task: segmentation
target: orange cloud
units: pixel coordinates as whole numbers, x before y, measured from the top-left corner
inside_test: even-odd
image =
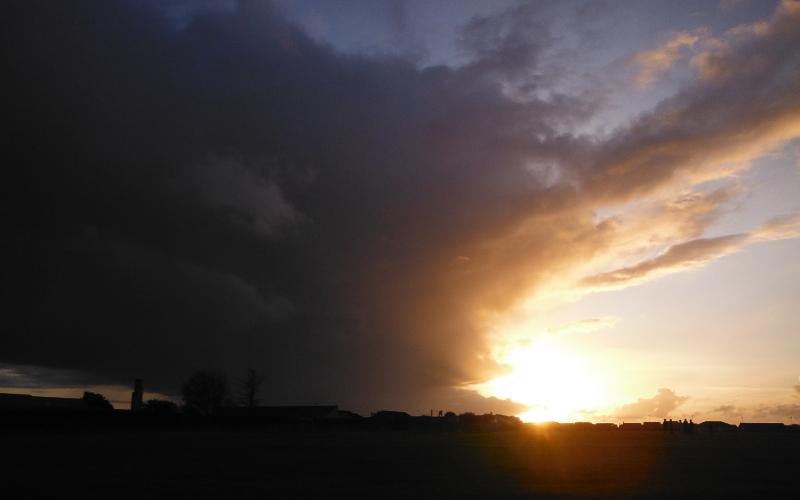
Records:
[[[585,278],[579,282],[581,286],[596,289],[610,289],[623,287],[657,275],[678,271],[703,265],[716,258],[739,251],[741,242],[745,239],[740,235],[706,239],[698,239],[675,245],[670,247],[660,256],[631,267],[616,270]]]
[[[640,86],[645,86],[653,81],[662,73],[667,69],[672,66],[681,58],[685,56],[684,49],[691,49],[701,39],[701,35],[704,31],[697,33],[689,33],[683,32],[675,34],[667,43],[656,49],[639,52],[633,58],[634,62],[640,66],[641,70],[636,78],[637,82]]]
[[[640,398],[634,403],[621,406],[614,412],[614,417],[618,419],[641,419],[649,416],[660,419],[665,418],[674,410],[690,399],[689,396],[678,396],[675,391],[667,388],[660,388],[657,395],[648,399]]]
[[[800,21],[800,3],[796,0],[782,0],[771,19],[748,25],[741,25],[731,30],[719,39],[715,40],[715,49],[700,53],[693,57],[692,64],[697,67],[702,79],[719,81],[761,75],[768,75],[776,69],[776,64],[781,64],[795,53],[797,44],[796,38],[797,26]]]
[[[660,255],[632,266],[587,277],[578,282],[579,287],[600,290],[621,288],[663,275],[705,265],[718,258],[741,251],[746,244],[757,242],[800,237],[800,221],[797,216],[770,222],[747,234],[739,234],[713,238],[700,238],[680,243],[669,247]]]
[[[723,35],[723,42],[704,44],[716,67],[736,68],[744,60],[761,60],[758,73],[748,70],[745,65],[734,74],[698,80],[601,144],[590,154],[578,147],[565,158],[573,162],[562,161],[564,181],[532,199],[526,216],[507,228],[505,235],[482,241],[475,253],[474,264],[484,263],[497,279],[489,287],[489,303],[503,308],[522,287],[534,294],[568,287],[571,277],[579,281],[579,288],[603,289],[630,285],[668,273],[700,266],[741,249],[748,243],[799,236],[793,217],[765,224],[751,233],[703,239],[702,234],[747,187],[736,181],[735,172],[749,168],[754,160],[800,135],[800,104],[796,89],[800,88],[800,71],[792,57],[800,52],[800,10],[797,1],[785,1],[770,20],[741,34],[742,29]],[[730,179],[730,188],[710,193],[697,192],[696,185],[710,179]],[[622,206],[616,214],[597,220],[589,212]],[[672,48],[685,47],[690,38],[678,38]]]

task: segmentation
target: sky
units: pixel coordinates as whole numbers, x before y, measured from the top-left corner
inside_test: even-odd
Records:
[[[13,1],[2,2],[2,111],[6,164],[1,185],[4,323],[0,353],[0,391],[78,398],[85,389],[105,394],[117,408],[128,408],[134,379],[144,379],[145,398],[180,398],[180,386],[194,371],[216,369],[235,383],[251,367],[264,373],[263,405],[331,404],[366,415],[383,409],[425,414],[432,410],[520,415],[525,421],[644,421],[664,418],[791,423],[800,418],[800,52],[800,0],[633,1],[629,0],[436,1],[285,0],[281,1]]]

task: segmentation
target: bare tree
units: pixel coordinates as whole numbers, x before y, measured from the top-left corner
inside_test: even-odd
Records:
[[[206,371],[199,371],[193,374],[181,387],[181,392],[183,396],[184,406],[188,411],[198,412],[209,415],[217,413],[222,408],[230,405],[230,387],[227,379],[224,375],[211,370]]]
[[[259,402],[258,395],[260,389],[266,380],[266,376],[262,373],[258,372],[255,368],[249,368],[247,371],[244,379],[238,380],[239,384],[239,394],[241,403],[251,409],[256,407]]]

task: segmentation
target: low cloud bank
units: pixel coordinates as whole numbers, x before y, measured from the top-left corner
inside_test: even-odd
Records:
[[[691,398],[688,396],[678,396],[675,391],[665,388],[660,388],[657,395],[649,399],[639,398],[636,402],[618,407],[613,414],[614,418],[624,420],[642,419],[650,417],[659,419],[668,418],[671,413]]]

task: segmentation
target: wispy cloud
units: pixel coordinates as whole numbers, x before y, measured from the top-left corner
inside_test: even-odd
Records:
[[[580,285],[595,289],[606,289],[621,288],[641,281],[646,278],[699,266],[722,256],[739,251],[741,241],[745,238],[740,235],[735,235],[710,239],[699,239],[671,246],[659,257],[643,262],[631,267],[616,270],[585,278],[581,281]]]
[[[744,410],[735,405],[731,404],[729,405],[722,405],[714,408],[710,413],[717,413],[722,415],[720,417],[735,420],[740,420],[744,415]]]
[[[690,49],[695,46],[702,37],[708,36],[707,30],[701,30],[697,33],[677,33],[664,45],[656,49],[640,52],[634,56],[634,62],[642,68],[637,76],[637,81],[640,86],[644,86],[654,81],[662,72],[671,67],[681,58],[688,58],[689,52],[682,49]]]
[[[578,286],[596,290],[604,290],[622,288],[664,275],[706,265],[710,262],[724,256],[741,251],[745,245],[756,242],[795,238],[800,237],[800,219],[795,216],[772,221],[747,234],[739,234],[707,239],[700,238],[670,246],[660,255],[632,266],[615,270],[584,278],[579,282]]]
[[[583,320],[569,323],[562,325],[546,329],[544,333],[555,335],[559,335],[571,333],[580,333],[589,332],[605,328],[611,328],[618,322],[620,318],[609,316],[607,317]]]

